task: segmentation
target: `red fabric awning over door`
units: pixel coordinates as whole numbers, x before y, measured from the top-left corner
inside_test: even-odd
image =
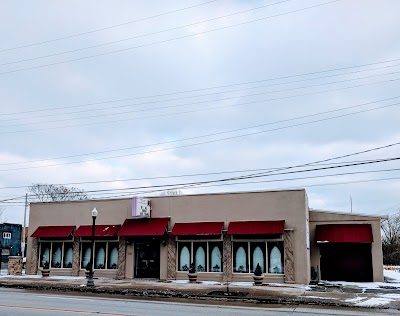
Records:
[[[31,236],[31,237],[52,238],[65,238],[69,237],[75,228],[75,226],[39,226]]]
[[[255,235],[255,234],[259,235],[280,234],[284,234],[284,228],[285,220],[280,220],[278,221],[248,221],[234,222],[230,222],[228,229],[228,234],[237,235]]]
[[[194,222],[190,223],[175,223],[175,224],[172,230],[171,235],[183,236],[184,235],[221,235],[224,223],[222,222]]]
[[[145,219],[127,219],[122,226],[118,233],[118,236],[129,236],[133,237],[138,236],[162,236],[166,230],[170,218],[147,218]]]
[[[98,237],[111,237],[115,236],[121,226],[122,225],[95,225],[95,236]],[[74,236],[79,237],[91,237],[92,235],[92,225],[83,225],[78,228],[74,234]]]
[[[318,242],[347,243],[372,243],[373,239],[372,228],[370,224],[329,224],[325,225],[317,225],[316,229],[317,239]]]

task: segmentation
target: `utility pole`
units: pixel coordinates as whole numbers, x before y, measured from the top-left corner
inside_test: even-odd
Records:
[[[28,205],[28,195],[26,192],[25,202],[24,219],[23,223],[22,238],[24,245],[24,250],[22,256],[25,257],[26,251],[26,218],[27,211]]]
[[[351,208],[351,214],[352,212],[352,197],[350,195],[350,202],[351,206],[350,204]]]

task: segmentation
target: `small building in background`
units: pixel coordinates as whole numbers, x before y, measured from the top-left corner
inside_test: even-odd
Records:
[[[21,255],[21,242],[22,224],[5,223],[1,223],[0,226],[0,244],[1,258],[1,262],[7,262],[9,256],[14,256]]]

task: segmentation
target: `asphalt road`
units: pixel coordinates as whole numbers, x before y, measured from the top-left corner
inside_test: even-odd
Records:
[[[358,310],[323,308],[308,308],[292,306],[272,307],[256,307],[215,305],[151,301],[127,299],[109,298],[94,296],[76,296],[57,293],[48,294],[22,290],[0,288],[0,316],[16,316],[27,315],[34,316],[39,315],[43,316],[52,315],[62,316],[67,315],[104,315],[108,316],[112,315],[121,316],[131,315],[138,316],[158,316],[162,315],[169,316],[200,316],[204,315],[229,316],[250,315],[254,316],[263,315],[275,315],[279,316],[294,315],[300,315],[304,316],[311,315],[379,315],[400,315],[400,313],[387,310],[368,310],[366,311]]]

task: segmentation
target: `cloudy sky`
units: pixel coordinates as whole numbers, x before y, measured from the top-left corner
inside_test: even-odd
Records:
[[[310,208],[351,212],[351,198],[353,212],[376,214],[392,213],[400,204],[400,182],[399,145],[388,146],[399,142],[400,68],[400,2],[396,0],[279,0],[241,1],[237,0],[193,1],[39,1],[22,3],[2,0],[0,15],[0,26],[3,31],[0,46],[0,199],[7,221],[23,223],[24,194],[31,183],[50,183],[70,185],[89,191],[92,198],[159,194],[163,188],[154,186],[177,184],[184,194],[233,191],[265,190],[303,187],[307,190]],[[182,184],[224,179],[239,176],[250,176],[243,180],[206,183],[182,187]]]

